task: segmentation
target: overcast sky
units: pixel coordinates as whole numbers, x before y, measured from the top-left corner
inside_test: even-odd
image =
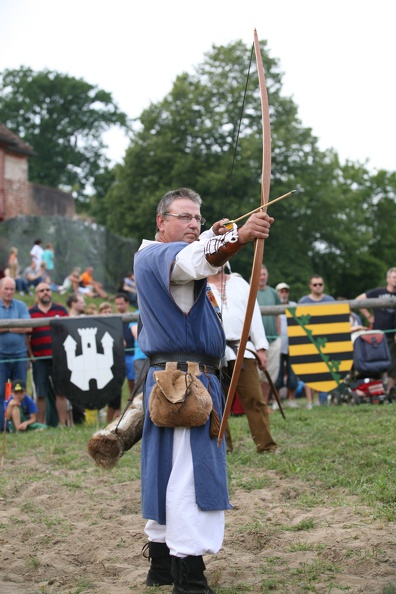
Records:
[[[194,66],[201,63],[213,44],[226,44],[239,39],[250,45],[255,27],[260,39],[267,39],[271,56],[279,59],[284,76],[283,94],[292,96],[299,108],[299,116],[305,126],[311,127],[322,149],[334,148],[343,160],[366,162],[370,169],[396,170],[395,146],[396,130],[395,104],[396,4],[395,0],[241,0],[200,0],[196,3],[185,0],[115,0],[111,1],[97,0],[0,0],[0,71],[25,65],[37,70],[47,68],[83,79],[111,93],[121,109],[131,117],[137,117],[150,102],[160,100],[169,92],[176,77],[184,71],[192,72]],[[121,133],[114,131],[106,136],[112,161],[120,162],[128,142]]]

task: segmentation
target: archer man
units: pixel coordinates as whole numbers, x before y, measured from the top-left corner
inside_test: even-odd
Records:
[[[143,430],[141,472],[143,518],[148,520],[145,529],[148,539],[145,551],[151,562],[146,581],[147,586],[174,584],[173,594],[214,594],[204,574],[205,566],[202,555],[217,553],[223,542],[225,519],[224,511],[231,508],[228,495],[225,440],[217,446],[218,423],[224,409],[224,398],[218,377],[221,359],[225,350],[225,338],[217,305],[208,290],[207,277],[212,275],[245,245],[257,239],[262,240],[268,237],[273,219],[263,212],[253,213],[244,225],[227,230],[220,220],[201,234],[201,227],[206,221],[200,214],[201,197],[191,189],[181,188],[167,193],[159,202],[156,216],[157,232],[154,241],[144,240],[135,257],[134,268],[141,321],[139,345],[151,362],[144,390],[145,421]],[[160,373],[181,377],[184,386],[194,385],[188,366],[197,363],[199,382],[210,395],[212,409],[204,423],[196,426],[188,420],[189,426],[180,425],[178,413],[174,415],[174,421],[153,422],[149,409],[154,405],[151,395],[158,392]],[[176,410],[183,413],[183,406],[179,405]],[[189,389],[184,388],[184,399]]]

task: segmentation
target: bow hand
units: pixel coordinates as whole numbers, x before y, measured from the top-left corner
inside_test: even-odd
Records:
[[[246,223],[238,229],[238,233],[241,243],[247,243],[259,239],[265,239],[269,237],[270,229],[271,226],[274,221],[274,218],[269,216],[266,212],[260,211],[250,216]]]

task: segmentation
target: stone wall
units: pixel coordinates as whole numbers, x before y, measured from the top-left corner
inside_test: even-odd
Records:
[[[0,220],[7,220],[21,215],[25,215],[74,217],[76,213],[75,202],[71,194],[52,187],[30,183],[28,179],[28,161],[25,155],[14,153],[7,153],[0,145]]]
[[[24,155],[6,154],[4,162],[4,210],[3,217],[10,218],[23,214],[30,214],[31,210],[31,189],[28,180],[28,161]]]
[[[29,214],[34,215],[74,217],[76,214],[75,202],[73,196],[70,194],[57,189],[46,186],[35,184],[31,184],[31,211]]]

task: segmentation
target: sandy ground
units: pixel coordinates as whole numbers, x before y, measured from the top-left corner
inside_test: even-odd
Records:
[[[42,592],[47,594],[112,593],[122,594],[172,591],[172,587],[146,589],[144,584],[149,562],[140,554],[145,541],[143,531],[144,522],[140,514],[140,481],[115,483],[108,471],[95,472],[88,467],[83,484],[70,488],[73,481],[73,471],[50,472],[33,454],[29,460],[12,461],[7,464],[19,465],[22,474],[25,463],[43,474],[43,481],[22,483],[15,491],[11,505],[0,499],[0,593],[5,594],[30,594]],[[362,507],[354,498],[343,496],[338,507],[301,507],[301,495],[315,496],[314,488],[279,478],[275,473],[270,473],[271,488],[252,491],[235,491],[232,495],[233,510],[226,513],[226,534],[223,549],[216,555],[205,558],[209,583],[217,590],[233,594],[241,592],[310,592],[338,594],[347,592],[371,594],[382,593],[386,584],[396,584],[396,525],[374,520],[369,509]]]

